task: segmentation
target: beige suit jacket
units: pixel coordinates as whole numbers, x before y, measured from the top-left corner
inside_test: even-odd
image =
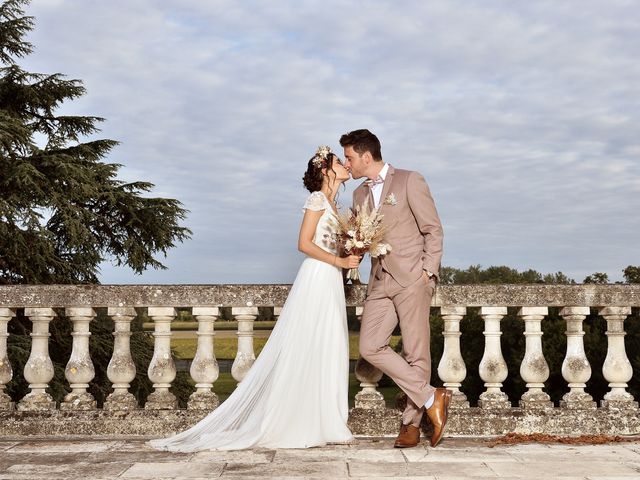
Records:
[[[384,215],[383,222],[387,228],[386,241],[392,246],[392,251],[384,256],[371,259],[371,273],[367,293],[371,290],[372,281],[381,266],[402,286],[406,287],[417,281],[425,269],[439,277],[440,264],[443,251],[443,229],[429,187],[421,174],[414,171],[395,169],[389,165],[379,205],[380,212]],[[363,182],[353,193],[353,206],[368,204],[370,209],[374,208],[373,197],[369,186]],[[392,193],[395,198],[395,206],[389,197]]]

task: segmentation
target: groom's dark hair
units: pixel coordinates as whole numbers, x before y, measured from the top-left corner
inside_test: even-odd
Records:
[[[343,147],[351,146],[360,155],[368,151],[372,156],[375,161],[382,161],[381,150],[381,145],[379,139],[367,129],[358,129],[360,130],[355,130],[341,136],[340,141],[340,145]]]

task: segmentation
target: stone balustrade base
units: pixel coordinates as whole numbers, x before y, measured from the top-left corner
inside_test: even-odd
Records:
[[[147,410],[138,408],[134,410],[95,410],[91,411],[81,410],[70,411],[58,410],[36,412],[32,411],[0,411],[0,436],[33,436],[110,435],[165,435],[184,430],[195,424],[209,413],[208,411],[179,409],[173,410]]]
[[[187,429],[208,414],[207,410],[153,410],[138,409],[126,411],[95,410],[91,411],[0,411],[0,436],[28,436],[119,435],[164,436]],[[640,434],[640,416],[635,409],[622,416],[618,410],[600,409],[592,411],[587,415],[577,410],[565,409],[529,410],[517,408],[490,411],[478,408],[451,409],[446,436],[497,436],[512,432],[527,434],[532,433],[543,433],[557,435],[575,435],[590,434],[627,435]],[[354,408],[350,411],[349,425],[356,436],[393,436],[397,434],[401,419],[401,411],[393,409],[378,410]],[[423,428],[428,435],[430,426],[425,416]]]
[[[447,434],[468,436],[503,435],[511,432],[524,434],[541,433],[553,435],[565,435],[569,436],[593,434],[622,435],[640,434],[640,417],[637,410],[628,412],[624,416],[614,410],[600,409],[589,411],[586,415],[584,410],[559,408],[545,409],[532,409],[514,408],[498,410],[490,410],[475,408],[465,410],[457,410],[451,413],[447,430]]]

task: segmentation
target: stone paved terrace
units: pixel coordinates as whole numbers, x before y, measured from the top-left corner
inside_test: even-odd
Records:
[[[334,478],[401,478],[450,480],[491,478],[508,479],[525,478],[575,480],[579,479],[604,480],[640,478],[640,441],[598,445],[526,444],[489,446],[488,439],[470,438],[447,438],[435,449],[422,444],[414,449],[392,449],[392,438],[360,438],[354,445],[338,445],[302,450],[260,450],[221,452],[173,453],[152,450],[141,437],[93,437],[54,438],[3,437],[0,441],[0,479],[18,480],[23,479],[194,479],[217,478],[314,478],[326,480]]]

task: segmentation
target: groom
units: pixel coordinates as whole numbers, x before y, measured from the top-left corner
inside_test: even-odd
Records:
[[[400,431],[393,446],[400,448],[417,446],[420,436],[420,423],[425,410],[434,427],[431,443],[435,448],[442,437],[448,414],[451,392],[444,388],[435,388],[430,385],[431,372],[429,310],[432,296],[435,290],[442,254],[443,232],[433,199],[422,175],[413,171],[396,169],[382,160],[380,143],[377,137],[367,129],[353,131],[342,136],[339,142],[344,149],[345,165],[354,179],[369,178],[355,190],[353,196],[353,206],[368,204],[370,210],[377,207],[384,216],[383,222],[387,229],[385,240],[393,249],[385,256],[371,259],[371,271],[360,331],[360,353],[363,358],[392,378],[407,395],[407,405],[403,413]],[[404,358],[389,347],[389,340],[398,322],[401,328]]]

